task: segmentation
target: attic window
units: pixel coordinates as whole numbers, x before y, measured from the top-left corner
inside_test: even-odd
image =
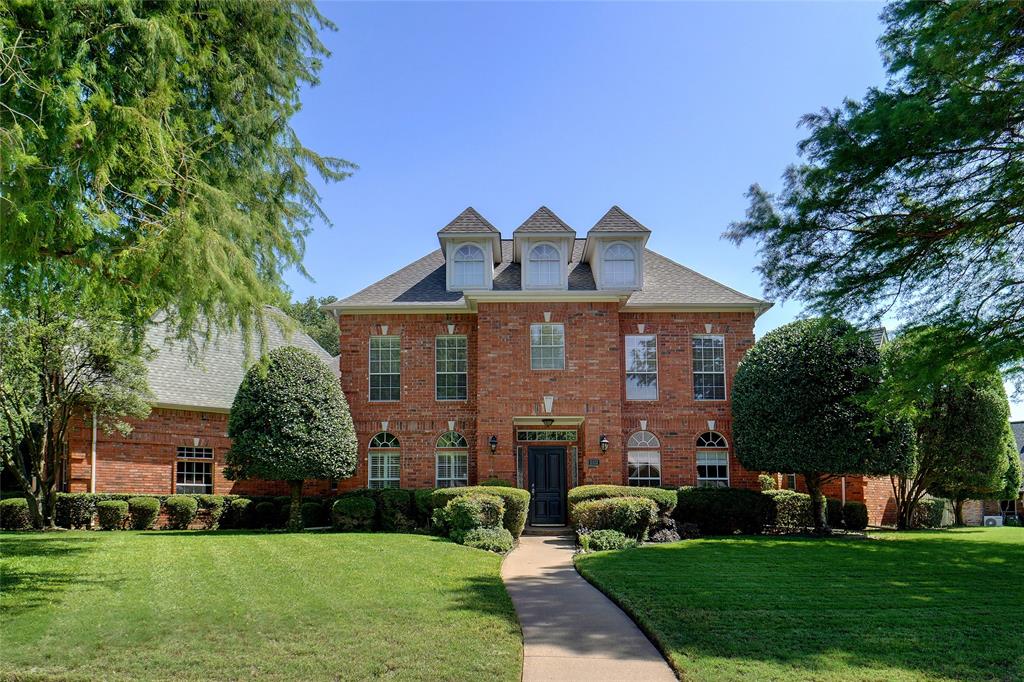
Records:
[[[474,245],[463,245],[457,249],[454,255],[454,268],[452,276],[452,284],[457,287],[483,287],[485,274],[483,249]]]
[[[605,251],[602,266],[602,273],[605,287],[628,287],[635,286],[636,282],[635,254],[633,249],[625,244],[618,243],[610,245]]]
[[[560,285],[561,272],[560,261],[560,254],[556,248],[548,244],[539,244],[531,249],[529,256],[529,280],[531,285],[547,287]]]

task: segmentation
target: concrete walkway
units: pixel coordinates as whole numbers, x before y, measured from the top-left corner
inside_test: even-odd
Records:
[[[588,682],[625,680],[671,682],[677,679],[659,652],[627,615],[576,572],[573,563],[573,540],[568,537],[548,537],[522,536],[518,547],[503,561],[502,576],[517,611],[524,635],[524,682],[584,680]]]

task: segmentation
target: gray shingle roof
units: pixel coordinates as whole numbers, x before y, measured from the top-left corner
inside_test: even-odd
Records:
[[[624,212],[620,207],[615,205],[591,228],[590,232],[627,232],[650,233],[650,230],[637,221],[631,216]]]
[[[492,232],[496,234],[501,234],[493,225],[484,218],[472,207],[468,207],[447,225],[439,231],[439,234],[447,234]]]
[[[236,392],[249,365],[259,357],[260,345],[258,333],[254,333],[251,342],[251,356],[246,355],[243,333],[238,330],[219,333],[200,350],[196,357],[190,359],[187,343],[175,340],[166,325],[156,323],[147,330],[146,343],[156,351],[155,356],[147,362],[149,386],[156,405],[198,409],[229,410]],[[298,327],[288,336],[274,320],[272,315],[284,315],[275,308],[268,317],[266,350],[288,345],[310,350],[331,367],[332,357]]]
[[[575,231],[571,228],[555,214],[544,205],[536,211],[521,225],[515,230],[513,234],[531,233],[558,233],[575,234]]]
[[[1010,421],[1017,447],[1021,453],[1023,460],[1024,458],[1024,421]]]
[[[626,306],[720,306],[732,307],[747,306],[767,310],[767,303],[734,290],[652,251],[644,249],[644,289],[630,294]],[[465,300],[463,292],[446,290],[445,264],[441,251],[436,250],[384,279],[328,307],[363,306],[370,307],[395,305],[464,308]],[[502,240],[502,262],[495,267],[494,291],[518,291],[522,289],[520,264],[512,262],[512,240]],[[568,290],[572,292],[597,291],[589,264],[581,261],[585,239],[576,239],[570,261]]]

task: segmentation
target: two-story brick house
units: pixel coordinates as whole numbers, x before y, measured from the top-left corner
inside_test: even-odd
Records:
[[[533,523],[564,522],[566,489],[583,483],[757,486],[756,473],[743,470],[732,453],[730,387],[742,355],[754,344],[754,320],[772,304],[727,287],[646,248],[650,230],[615,206],[581,237],[550,210],[542,206],[507,238],[470,207],[437,233],[440,248],[352,296],[325,306],[339,322],[341,381],[355,421],[359,443],[358,472],[341,487],[426,487],[471,484],[491,478],[505,479],[534,492]]]

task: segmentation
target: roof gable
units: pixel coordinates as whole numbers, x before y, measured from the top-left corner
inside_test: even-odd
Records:
[[[438,232],[438,234],[492,233],[500,235],[500,232],[488,221],[484,218],[472,207],[467,207],[454,219],[447,225]]]
[[[563,236],[575,235],[575,231],[571,228],[560,218],[545,206],[541,206],[522,224],[512,233],[516,235],[530,233],[534,233],[557,234]]]
[[[616,205],[611,207],[605,215],[591,228],[590,232],[613,232],[620,233],[625,232],[650,233],[650,230],[620,208]]]

